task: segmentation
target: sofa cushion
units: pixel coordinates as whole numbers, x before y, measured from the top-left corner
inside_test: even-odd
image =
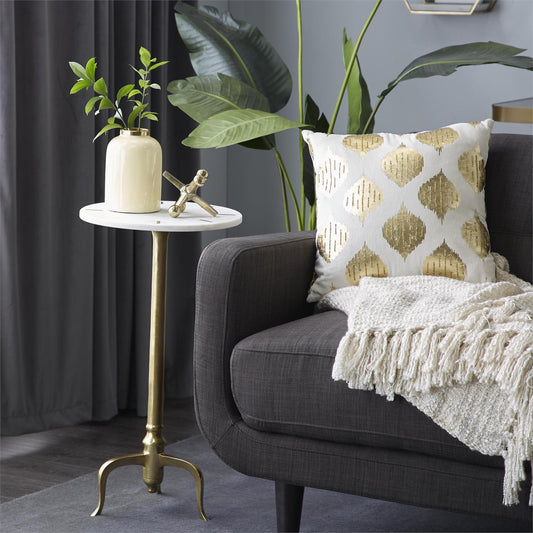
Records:
[[[231,360],[231,379],[233,396],[244,422],[256,430],[344,443],[407,450],[472,463],[504,468],[501,457],[488,457],[470,450],[400,396],[391,402],[373,392],[349,389],[345,383],[332,381],[331,372],[337,346],[346,331],[346,315],[337,311],[327,311],[260,332],[244,339],[235,346]]]
[[[472,282],[494,281],[494,263],[490,253],[490,241],[486,223],[485,196],[485,170],[493,121],[488,119],[481,122],[455,124],[436,130],[403,135],[387,133],[356,135],[330,135],[305,131],[301,133],[309,146],[316,174],[317,238],[316,279],[310,290],[309,301],[314,302],[332,289],[358,284],[360,278],[366,276],[399,276],[421,274],[445,276]]]

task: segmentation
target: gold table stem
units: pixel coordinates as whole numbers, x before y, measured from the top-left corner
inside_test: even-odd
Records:
[[[160,487],[163,477],[163,467],[172,466],[186,469],[195,478],[198,511],[203,520],[207,520],[203,507],[203,475],[196,465],[188,461],[169,456],[164,453],[165,440],[162,435],[163,423],[162,425],[164,389],[164,356],[165,334],[166,292],[168,232],[153,231],[152,285],[149,366],[148,400],[146,434],[143,440],[144,449],[142,453],[132,454],[111,459],[107,461],[101,466],[98,476],[98,504],[91,516],[95,516],[101,513],[104,504],[106,484],[110,472],[119,467],[127,465],[138,465],[143,466],[143,479],[150,493],[161,493]]]

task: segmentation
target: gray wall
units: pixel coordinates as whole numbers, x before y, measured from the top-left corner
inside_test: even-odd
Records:
[[[441,47],[470,42],[491,40],[527,49],[526,54],[533,55],[533,0],[499,0],[491,12],[469,16],[411,15],[402,0],[384,0],[366,35],[359,54],[361,66],[374,104],[377,96],[413,58]],[[533,76],[531,72],[491,65],[461,68],[451,76],[407,81],[397,87],[385,100],[376,116],[375,131],[405,132],[435,128],[456,122],[480,120],[491,116],[491,103],[533,96]],[[202,151],[202,164],[210,170],[211,179],[203,197],[211,201],[243,212],[243,224],[227,233],[231,236],[284,231],[279,176],[272,153],[232,147],[227,149]],[[374,4],[374,0],[303,0],[304,52],[304,90],[310,93],[329,118],[332,113],[344,72],[341,51],[342,31],[344,27],[355,42],[364,23]],[[288,106],[280,113],[297,121],[296,69],[297,65],[297,40],[295,3],[291,0],[211,0],[203,3],[230,10],[235,17],[257,25],[278,51],[293,75],[294,92]],[[297,132],[291,131],[278,135],[278,145],[282,146],[286,164],[298,188]],[[495,123],[494,132],[533,133],[531,125]],[[335,131],[341,134],[346,126],[346,113],[341,110]],[[207,240],[224,235],[218,232],[207,236]]]

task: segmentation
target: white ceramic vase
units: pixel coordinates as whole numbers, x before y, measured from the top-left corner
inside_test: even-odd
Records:
[[[150,136],[148,129],[122,129],[119,136],[112,139],[107,146],[106,157],[105,182],[105,201],[106,209],[119,212],[138,213],[154,212],[160,209],[161,194],[162,152],[159,142]]]

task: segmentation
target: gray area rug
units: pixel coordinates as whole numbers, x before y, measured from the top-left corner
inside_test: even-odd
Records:
[[[18,499],[0,505],[0,528],[2,532],[36,533],[40,532],[53,533],[110,532],[114,533],[151,532],[217,533],[228,532],[274,532],[276,528],[273,482],[244,476],[227,467],[211,450],[203,437],[197,436],[165,447],[167,453],[197,463],[203,473],[205,481],[204,508],[210,520],[203,523],[197,512],[194,481],[191,475],[183,469],[166,468],[162,488],[162,494],[148,494],[142,479],[142,469],[137,466],[126,466],[113,471],[108,478],[106,500],[102,515],[92,518],[90,514],[97,504],[96,472]],[[485,518],[425,509],[314,489],[306,489],[302,517],[301,532],[401,532],[526,531],[516,524]]]

